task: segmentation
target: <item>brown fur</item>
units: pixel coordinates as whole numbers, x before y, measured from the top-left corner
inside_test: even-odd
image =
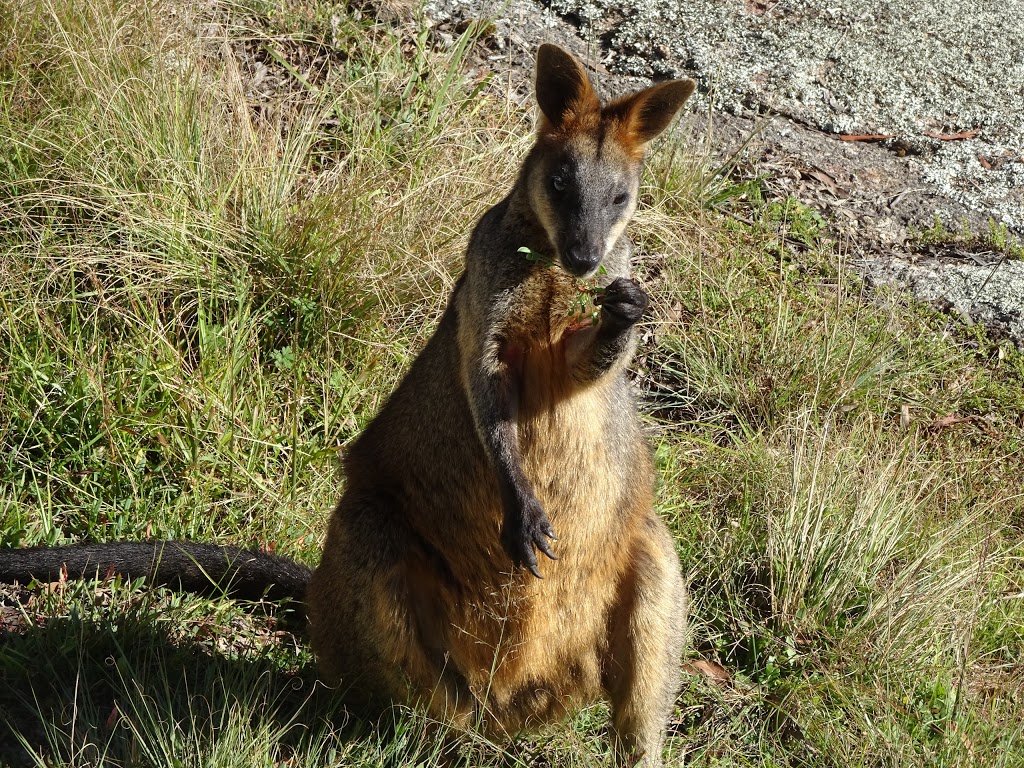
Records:
[[[658,766],[665,724],[673,704],[686,626],[686,594],[670,534],[653,510],[654,472],[624,371],[635,344],[632,326],[647,300],[629,278],[629,244],[622,233],[634,207],[645,143],[664,129],[692,90],[692,82],[663,84],[602,108],[578,62],[553,46],[542,46],[538,59],[537,97],[543,111],[537,142],[510,194],[478,222],[466,255],[466,267],[437,330],[386,405],[351,448],[346,459],[347,487],[330,523],[321,563],[306,595],[313,644],[324,678],[356,701],[377,709],[396,703],[423,703],[437,718],[509,735],[559,718],[575,708],[601,698],[611,701],[616,752],[624,759]],[[596,326],[584,325],[569,312],[579,292],[571,252],[600,255],[609,298]],[[563,247],[561,222],[571,220],[582,234]],[[523,245],[555,263],[537,263],[518,250]],[[553,560],[536,562],[554,532]],[[594,221],[580,214],[594,208]]]

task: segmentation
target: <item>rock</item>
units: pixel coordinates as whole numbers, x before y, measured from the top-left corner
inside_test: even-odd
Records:
[[[794,197],[816,209],[843,240],[867,277],[880,283],[901,283],[922,299],[934,301],[1023,344],[1021,262],[1006,261],[985,280],[992,268],[950,259],[918,260],[914,236],[940,223],[949,231],[987,232],[992,221],[1004,225],[1010,239],[1024,239],[1024,65],[1015,18],[1024,18],[1024,0],[1010,0],[998,6],[963,0],[910,0],[896,5],[857,0],[831,5],[811,0],[720,2],[716,0],[642,0],[625,6],[618,0],[429,0],[424,12],[439,20],[498,17],[498,27],[508,31],[509,54],[501,59],[514,67],[513,85],[521,102],[528,97],[534,48],[547,40],[571,49],[592,67],[603,93],[619,93],[646,84],[651,76],[693,76],[698,82],[693,118],[703,121],[711,114],[713,150],[723,159],[743,147],[744,159],[759,172],[769,171],[774,194]],[[883,134],[890,138],[874,141],[843,141],[838,134]]]

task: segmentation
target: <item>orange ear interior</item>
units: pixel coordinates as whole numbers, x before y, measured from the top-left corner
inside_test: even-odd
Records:
[[[604,118],[612,123],[617,140],[633,157],[640,157],[644,154],[647,144],[664,131],[695,89],[695,83],[691,80],[676,80],[659,84],[611,102],[604,108]]]

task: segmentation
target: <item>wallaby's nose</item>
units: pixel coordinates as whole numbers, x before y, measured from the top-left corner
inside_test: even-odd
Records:
[[[563,262],[566,270],[576,277],[582,277],[594,271],[600,263],[602,254],[598,248],[581,242],[576,242],[569,245],[564,252]]]

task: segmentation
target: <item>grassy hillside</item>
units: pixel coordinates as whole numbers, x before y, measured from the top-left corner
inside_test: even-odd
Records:
[[[0,545],[175,537],[263,546],[315,564],[327,517],[340,492],[337,456],[373,415],[429,334],[453,284],[471,223],[509,186],[529,142],[532,117],[463,65],[484,25],[446,47],[418,27],[398,28],[320,0],[189,3],[154,0],[0,0],[0,446]],[[821,217],[793,200],[773,198],[765,181],[712,166],[695,146],[702,129],[696,118],[660,146],[650,165],[635,234],[638,274],[656,301],[635,369],[660,470],[659,510],[672,525],[692,588],[695,639],[669,749],[695,766],[1014,766],[1023,764],[1024,546],[1024,356],[971,328],[859,283]],[[419,713],[407,713],[385,734],[351,722],[316,680],[309,648],[268,613],[112,581],[0,590],[0,762],[18,765],[437,765],[440,759]],[[545,734],[498,746],[470,733],[464,742],[474,765],[601,765],[608,761],[599,706]]]

